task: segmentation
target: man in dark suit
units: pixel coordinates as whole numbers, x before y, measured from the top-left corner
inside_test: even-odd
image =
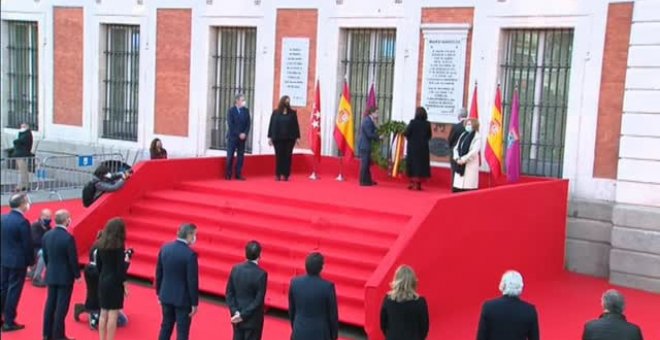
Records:
[[[242,180],[246,179],[242,175],[242,170],[244,159],[244,155],[246,142],[251,123],[249,110],[245,105],[245,98],[241,93],[235,97],[235,105],[230,108],[227,115],[228,130],[227,137],[227,153],[225,177],[229,181],[234,173],[237,180]],[[233,174],[233,164],[234,152],[237,156],[235,171]]]
[[[45,234],[42,241],[43,245],[43,258],[46,265],[46,283],[48,287],[48,294],[44,312],[43,335],[44,340],[54,339],[61,340],[70,339],[65,336],[65,320],[70,304],[74,281],[80,278],[80,270],[78,264],[78,255],[74,238],[67,230],[71,222],[70,213],[65,210],[58,210],[55,215],[56,227]]]
[[[614,289],[610,289],[603,294],[602,299],[602,305],[604,312],[599,319],[590,321],[585,325],[582,337],[583,340],[643,340],[642,333],[638,326],[627,321],[623,313],[625,306],[624,296]]]
[[[266,271],[259,267],[258,263],[261,253],[261,245],[256,241],[250,241],[246,246],[245,251],[246,261],[233,267],[228,280],[226,288],[226,300],[230,310],[230,315],[233,326],[233,340],[260,340],[262,336],[264,317],[264,305],[267,283],[267,275]]]
[[[177,340],[188,340],[192,317],[196,314],[199,300],[198,267],[198,261],[197,254],[189,247],[196,242],[197,227],[193,224],[187,223],[179,227],[177,240],[164,245],[159,252],[156,273],[156,280],[155,285],[160,305],[161,303],[163,318],[159,336],[159,340],[169,340],[173,331],[175,324],[177,325]]]
[[[30,209],[30,202],[28,197],[24,192],[11,196],[9,203],[12,212],[2,216],[0,225],[1,253],[1,281],[0,285],[1,295],[1,307],[3,316],[2,323],[2,332],[8,332],[22,329],[26,326],[16,323],[17,308],[23,288],[28,267],[34,264],[34,255],[29,222],[23,215]]]
[[[19,182],[15,190],[18,191],[25,191],[29,189],[30,180],[29,177],[29,173],[30,163],[34,162],[32,151],[33,143],[33,136],[28,123],[21,123],[17,139],[13,141],[14,148],[11,154],[11,157],[16,157],[16,165],[19,171]]]
[[[290,283],[289,296],[289,316],[293,331],[291,340],[336,340],[338,336],[338,309],[334,284],[320,277],[324,262],[323,256],[318,251],[307,256],[305,267],[307,275],[294,278]]]
[[[360,132],[358,142],[358,154],[360,158],[360,186],[371,186],[377,184],[372,179],[370,170],[371,162],[371,152],[372,148],[371,146],[372,142],[379,139],[375,122],[378,118],[378,111],[376,107],[372,107],[368,109],[368,115],[363,120],[360,128]]]
[[[500,290],[504,296],[488,301],[483,305],[478,329],[477,340],[539,340],[539,335],[538,318],[535,306],[519,299],[523,289],[523,280],[521,274],[515,271],[507,271],[504,274],[500,283]]]

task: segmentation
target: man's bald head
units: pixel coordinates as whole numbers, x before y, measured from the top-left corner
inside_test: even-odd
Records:
[[[58,225],[68,227],[68,226],[70,222],[70,212],[64,209],[61,209],[55,212],[55,221],[56,225]]]

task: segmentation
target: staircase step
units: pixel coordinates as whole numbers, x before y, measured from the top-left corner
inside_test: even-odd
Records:
[[[268,203],[277,202],[284,206],[293,206],[315,210],[321,206],[329,210],[347,215],[380,218],[388,218],[403,223],[407,222],[410,218],[409,214],[396,213],[384,208],[380,210],[368,209],[346,203],[342,204],[344,201],[337,201],[330,203],[324,200],[318,200],[316,196],[311,196],[303,198],[294,198],[296,196],[284,197],[280,191],[276,194],[269,194],[265,192],[246,191],[235,187],[229,187],[220,181],[214,180],[212,181],[196,181],[180,183],[174,188],[188,192],[195,192],[226,196],[227,197],[239,197],[250,200],[254,202],[263,202]],[[286,188],[281,189],[286,191]]]
[[[172,203],[217,209],[221,212],[234,215],[238,218],[245,213],[251,216],[257,215],[292,222],[314,223],[340,227],[354,233],[358,236],[367,232],[372,235],[377,235],[389,242],[398,236],[400,230],[408,221],[410,217],[402,218],[393,218],[384,214],[379,214],[375,216],[348,215],[328,209],[326,205],[323,210],[317,205],[313,207],[302,207],[294,205],[285,205],[280,202],[258,202],[239,196],[225,196],[217,194],[197,193],[178,190],[164,190],[146,194],[145,199],[156,199]]]
[[[289,237],[297,240],[302,239],[321,243],[330,242],[354,251],[358,256],[364,252],[372,252],[384,257],[394,240],[384,243],[378,243],[378,238],[371,238],[371,235],[364,235],[360,238],[350,235],[342,235],[340,230],[334,229],[330,232],[316,228],[312,225],[303,226],[291,224],[274,225],[276,222],[271,219],[256,216],[248,218],[236,219],[232,214],[224,214],[213,209],[200,207],[189,207],[183,210],[179,204],[141,200],[130,207],[131,215],[159,216],[201,224],[205,222],[223,230],[227,228],[238,229],[246,229],[258,234],[271,234],[278,237]]]
[[[199,253],[200,261],[206,261],[211,260],[215,263],[220,264],[228,268],[239,262],[244,261],[244,244],[239,245],[233,244],[226,244],[219,248],[207,243],[203,241],[203,238],[198,237],[198,240],[194,247],[195,251]],[[332,257],[326,256],[328,258],[324,272],[325,276],[331,279],[362,287],[366,284],[366,282],[375,268],[375,264],[372,269],[364,269],[356,268],[348,264],[342,264],[335,261]],[[272,251],[269,243],[263,243],[264,253],[261,263],[264,267],[281,272],[288,272],[293,275],[304,271],[304,259],[306,255],[302,253],[298,256]],[[128,244],[134,245],[153,247],[157,252],[164,243],[159,238],[155,238],[154,233],[148,230],[131,230],[127,239]]]

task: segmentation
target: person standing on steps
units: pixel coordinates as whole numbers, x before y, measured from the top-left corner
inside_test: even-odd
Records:
[[[294,147],[300,141],[300,130],[297,116],[297,112],[290,107],[290,100],[289,96],[283,96],[280,100],[278,106],[271,115],[268,133],[268,144],[275,147],[276,163],[276,169],[275,173],[277,181],[283,180],[288,181],[291,171],[291,166],[292,154]]]
[[[43,331],[43,339],[69,340],[65,331],[65,321],[69,308],[75,280],[80,278],[78,255],[74,238],[67,230],[71,223],[71,217],[69,212],[65,210],[58,210],[55,215],[56,227],[46,233],[43,237],[43,258],[46,265],[46,283],[48,287],[47,299],[44,310]]]
[[[197,226],[191,223],[185,223],[179,227],[177,239],[164,245],[159,252],[158,257],[155,278],[155,286],[158,299],[162,309],[162,321],[158,340],[170,340],[175,324],[177,329],[177,340],[188,340],[192,318],[197,313],[199,301],[199,287],[198,256],[190,247],[196,242]]]
[[[1,307],[2,315],[1,328],[2,332],[8,332],[22,330],[25,326],[16,322],[17,310],[26,277],[27,268],[34,264],[34,253],[30,231],[30,223],[24,216],[30,208],[30,202],[26,193],[18,193],[10,197],[9,205],[12,211],[2,216],[0,225],[1,273]]]
[[[260,340],[262,336],[264,319],[264,304],[268,277],[267,272],[258,265],[261,255],[261,245],[256,241],[249,241],[245,248],[245,253],[246,261],[236,265],[232,268],[226,288],[226,301],[230,310],[230,318],[233,328],[233,340]]]
[[[237,180],[245,180],[242,173],[246,143],[251,123],[249,110],[245,105],[245,96],[239,93],[235,98],[235,105],[230,108],[227,115],[228,132],[227,133],[227,155],[226,162],[225,179],[230,180],[234,174]],[[236,153],[236,158],[235,173],[233,166],[234,153]]]

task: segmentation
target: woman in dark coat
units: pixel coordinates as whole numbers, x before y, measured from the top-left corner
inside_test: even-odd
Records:
[[[162,141],[158,138],[156,138],[152,140],[150,147],[150,157],[152,160],[157,159],[167,159],[168,157],[167,150],[162,147]]]
[[[98,242],[97,263],[96,263],[99,274],[98,290],[99,298],[99,303],[101,311],[100,315],[99,330],[101,340],[112,340],[114,339],[119,313],[123,308],[123,304],[124,296],[128,294],[126,286],[127,258],[125,251],[126,228],[125,224],[121,218],[114,218],[107,223]]]
[[[428,307],[425,299],[417,294],[417,287],[418,281],[413,269],[406,265],[401,265],[395,273],[394,278],[391,284],[391,289],[384,299],[381,310],[380,321],[381,328],[386,340],[424,340],[428,336],[429,328],[429,322]]]
[[[430,159],[429,142],[432,136],[431,125],[427,119],[427,113],[424,107],[417,107],[415,114],[415,118],[411,120],[404,134],[407,138],[406,161],[407,174],[410,179],[410,183],[407,189],[414,190],[421,190],[421,183],[422,179],[430,177]]]
[[[275,149],[276,161],[276,169],[275,173],[277,181],[283,180],[288,181],[291,171],[291,164],[293,148],[300,138],[300,130],[296,111],[291,109],[290,104],[290,98],[284,95],[280,100],[277,109],[272,112],[269,126],[268,135],[269,145],[273,145]]]

